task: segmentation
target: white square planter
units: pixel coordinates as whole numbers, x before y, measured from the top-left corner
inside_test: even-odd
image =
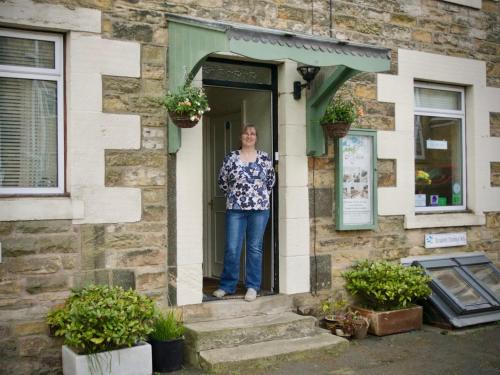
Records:
[[[79,355],[67,346],[62,346],[62,353],[63,375],[152,375],[152,356],[150,344],[142,342],[138,346],[100,353],[91,356],[87,355]]]

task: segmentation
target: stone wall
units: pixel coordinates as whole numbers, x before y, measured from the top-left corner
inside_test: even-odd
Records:
[[[496,263],[500,264],[500,236],[498,226],[499,212],[486,213],[486,226],[408,230],[404,228],[404,218],[400,216],[378,216],[378,229],[371,231],[355,231],[337,232],[335,228],[333,193],[334,185],[334,159],[333,145],[329,144],[328,155],[309,159],[309,171],[311,231],[311,285],[313,290],[323,290],[327,295],[331,285],[334,289],[343,285],[341,274],[354,261],[366,258],[396,260],[404,256],[466,251],[485,251],[488,257]],[[499,2],[483,1],[481,11],[470,8],[434,0],[410,1],[378,1],[334,2],[334,12],[335,35],[355,41],[373,44],[393,49],[392,73],[397,74],[397,48],[413,49],[445,55],[470,58],[485,61],[487,65],[487,86],[500,87],[498,52],[500,45],[498,19],[500,12]],[[362,74],[350,81],[356,94],[364,103],[366,116],[361,118],[357,127],[381,130],[394,130],[394,106],[390,103],[376,102],[376,77],[372,74]],[[450,231],[467,231],[468,246],[428,250],[423,247],[425,233],[436,233]],[[382,159],[377,162],[379,188],[396,186],[396,160]],[[491,186],[499,186],[500,163],[491,162]],[[490,113],[490,136],[498,136],[498,113]],[[359,22],[357,17],[363,17],[367,22]],[[326,19],[322,29],[327,30]]]
[[[167,303],[167,194],[166,116],[158,100],[166,91],[166,56],[167,34],[164,8],[150,11],[135,9],[133,3],[105,1],[46,1],[45,3],[66,5],[70,10],[79,7],[94,8],[102,11],[102,38],[141,42],[141,78],[102,76],[102,109],[104,113],[135,114],[141,116],[141,145],[139,150],[105,150],[105,187],[126,187],[141,188],[142,208],[141,221],[134,223],[120,223],[75,225],[69,220],[0,222],[0,241],[2,245],[2,262],[0,266],[0,368],[8,374],[38,374],[61,373],[60,347],[63,340],[49,337],[45,318],[48,311],[65,300],[71,288],[94,283],[102,283],[135,289],[154,298],[160,303]],[[150,1],[144,7],[154,8]]]
[[[105,186],[141,188],[142,194],[142,221],[135,223],[122,223],[74,225],[69,221],[0,222],[3,261],[0,265],[0,367],[8,374],[47,374],[60,372],[60,340],[48,337],[44,321],[47,311],[66,297],[70,288],[94,281],[131,287],[165,302],[169,282],[166,267],[175,263],[167,253],[167,232],[175,229],[170,220],[167,227],[168,190],[175,176],[167,167],[165,114],[156,98],[164,94],[168,77],[166,66],[168,40],[166,12],[301,32],[330,35],[328,1],[314,1],[313,5],[300,0],[197,0],[150,1],[140,0],[37,0],[38,3],[62,4],[70,8],[87,7],[102,10],[102,34],[104,38],[139,42],[141,46],[141,78],[103,76],[103,112],[140,114],[142,135],[140,150],[106,150]],[[333,1],[333,34],[337,37],[393,49],[393,73],[397,72],[397,47],[484,60],[487,64],[487,85],[500,88],[499,34],[499,2],[484,0],[480,11],[435,0],[358,0],[354,1]],[[331,144],[327,155],[309,160],[311,232],[311,271],[313,286],[326,292],[342,284],[340,274],[353,260],[367,258],[397,259],[402,256],[428,253],[422,246],[425,230],[404,230],[402,217],[379,217],[379,229],[372,231],[337,232],[332,217],[333,204],[332,195],[334,171],[333,148]],[[394,130],[394,105],[376,101],[376,77],[372,74],[362,74],[353,81],[353,88],[364,103],[366,115],[362,120],[360,127],[382,130]],[[468,247],[452,250],[484,250],[493,261],[499,262],[500,242],[500,213],[488,213],[486,226],[459,228],[468,232]],[[395,186],[395,160],[379,160],[379,186]],[[499,115],[491,113],[491,136],[499,136]],[[500,186],[498,163],[491,163],[492,186]]]

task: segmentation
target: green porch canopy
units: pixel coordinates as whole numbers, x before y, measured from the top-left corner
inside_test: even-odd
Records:
[[[331,98],[343,83],[358,73],[387,71],[390,66],[390,50],[347,42],[311,35],[293,33],[271,29],[231,23],[205,20],[191,17],[167,14],[169,35],[168,64],[169,90],[175,91],[184,84],[187,76],[195,76],[208,56],[214,53],[228,52],[254,59],[267,61],[289,59],[303,64],[329,68],[328,75],[320,85],[313,85],[310,94],[306,99],[307,111],[307,155],[322,155],[325,151],[325,144],[322,130],[319,122]],[[168,137],[168,153],[177,153],[181,144],[181,134],[179,129],[169,120]]]

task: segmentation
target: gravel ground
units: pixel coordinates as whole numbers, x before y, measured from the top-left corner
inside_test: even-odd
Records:
[[[270,367],[254,369],[240,368],[230,374],[247,375],[258,375],[262,374],[281,375],[302,375],[306,374],[325,375],[408,375],[416,374],[423,375],[500,375],[500,324],[456,331],[448,331],[425,325],[423,330],[402,334],[381,337],[369,336],[363,340],[351,341],[350,345],[347,350],[336,356],[321,354],[299,360],[277,362]],[[204,374],[201,370],[187,367],[182,370],[170,374],[179,375],[187,375]]]

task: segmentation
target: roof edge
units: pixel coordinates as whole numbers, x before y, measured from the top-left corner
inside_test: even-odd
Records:
[[[331,52],[335,49],[335,52],[352,53],[362,53],[372,57],[390,60],[391,56],[391,49],[383,47],[379,47],[346,41],[320,36],[262,27],[258,26],[251,26],[232,22],[208,20],[190,16],[181,15],[170,13],[166,13],[169,22],[176,22],[191,25],[208,29],[221,31],[226,33],[229,39],[234,39],[238,40],[243,39],[257,42],[278,41],[288,45],[292,44],[297,47],[301,46],[307,49],[311,49]]]

